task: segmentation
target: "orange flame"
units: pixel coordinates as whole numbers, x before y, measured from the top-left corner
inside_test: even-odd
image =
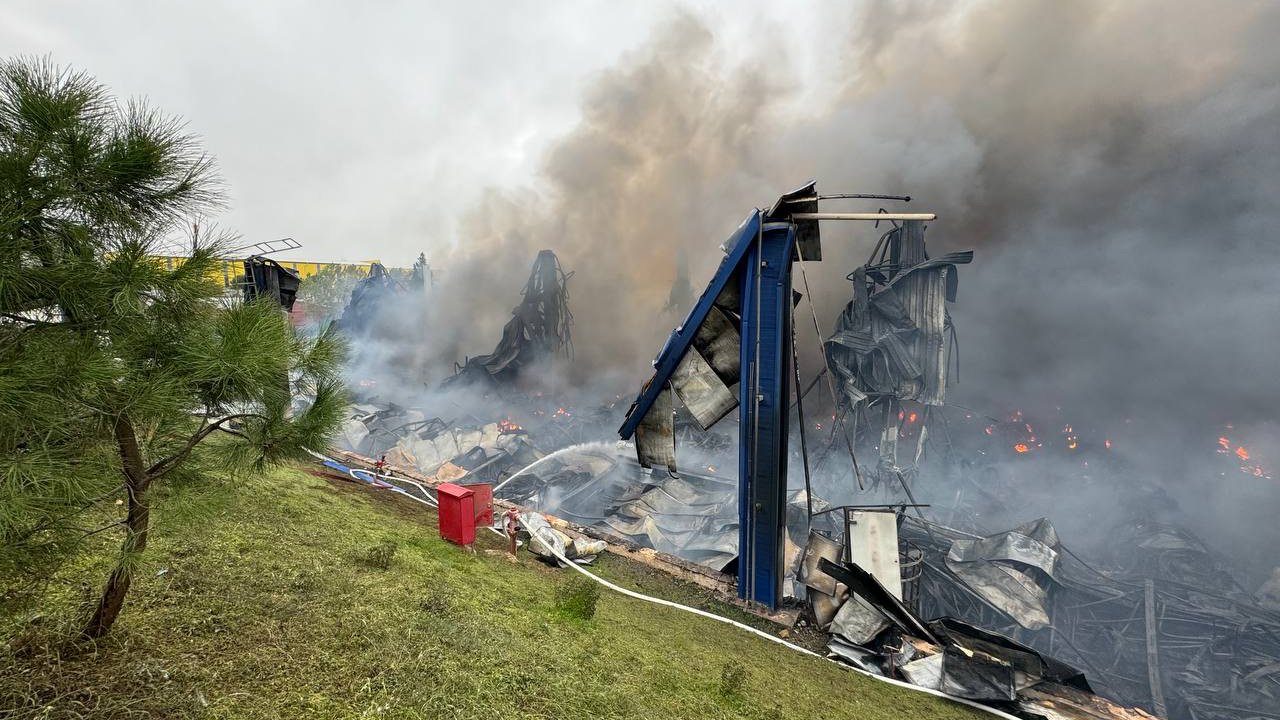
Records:
[[[1021,454],[1029,452],[1029,446],[1024,443],[1019,443],[1014,446],[1014,450]]]
[[[1243,447],[1241,446],[1236,448],[1235,453],[1242,461],[1246,461],[1250,458],[1248,451]]]

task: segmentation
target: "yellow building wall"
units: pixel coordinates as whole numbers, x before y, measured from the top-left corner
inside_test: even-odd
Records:
[[[276,260],[281,266],[295,270],[302,279],[315,275],[325,268],[332,267],[361,271],[367,273],[376,260],[356,263],[333,263],[305,261]],[[230,287],[235,279],[243,274],[243,259],[232,260],[222,260],[219,268],[210,273],[209,277],[222,283],[224,287]],[[171,270],[181,266],[188,258],[181,256],[155,256],[155,260]]]

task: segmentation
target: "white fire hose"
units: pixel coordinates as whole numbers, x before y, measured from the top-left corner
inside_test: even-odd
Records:
[[[911,690],[924,693],[961,704],[1007,720],[1021,720],[1015,716],[977,702],[872,673],[836,661],[778,637],[773,634],[707,611],[647,595],[619,586],[592,573],[566,557],[552,543],[541,537],[542,543],[560,561],[590,579],[614,591],[632,598],[677,609],[733,626],[800,653],[832,663],[843,669],[853,671],[873,679]],[[522,514],[520,522],[531,535],[535,532],[524,520]],[[552,528],[541,528],[548,531]]]
[[[778,637],[773,634],[713,613],[667,600],[647,595],[619,586],[592,573],[568,558],[552,542],[540,537],[544,546],[561,562],[595,582],[623,595],[639,600],[673,608],[732,626],[788,648],[799,653],[832,663],[839,667],[888,684],[941,698],[967,706],[1007,720],[1021,720],[1015,716],[976,702],[873,673],[841,663]],[[349,472],[356,480],[364,482],[354,472],[360,472],[374,477],[410,483],[418,487],[429,498],[424,487],[415,481],[364,470],[353,470]],[[436,503],[421,499],[393,485],[395,491],[423,504],[438,508]],[[320,460],[334,462],[330,458],[309,449],[303,448],[310,454]],[[520,517],[520,524],[532,535],[536,532],[524,520],[523,513]],[[542,530],[555,531],[549,527],[543,527]],[[503,534],[495,528],[489,528],[499,534]]]

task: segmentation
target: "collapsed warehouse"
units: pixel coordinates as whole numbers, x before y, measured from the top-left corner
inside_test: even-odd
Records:
[[[928,256],[923,220],[894,221],[865,264],[848,275],[853,295],[823,344],[823,370],[804,390],[795,377],[795,402],[781,405],[794,414],[801,455],[783,454],[782,463],[803,466],[806,488],[781,487],[780,606],[803,610],[804,621],[830,634],[829,653],[861,669],[990,704],[1029,718],[1146,717],[1099,700],[1093,693],[1174,720],[1280,717],[1280,614],[1233,584],[1229,571],[1186,530],[1154,525],[1137,527],[1124,564],[1086,562],[1062,544],[1050,520],[1038,519],[1008,531],[937,521],[967,513],[958,493],[951,509],[917,496],[926,460],[943,443],[954,453],[944,394],[957,360],[948,303],[957,301],[957,266],[972,262],[971,251]],[[442,481],[489,482],[504,500],[554,515],[617,542],[651,549],[697,564],[729,586],[743,578],[740,478],[720,468],[735,466],[733,440],[711,426],[732,416],[741,367],[733,362],[746,338],[732,326],[746,317],[743,296],[730,281],[707,296],[704,319],[677,327],[655,366],[668,360],[674,380],[651,383],[653,406],[638,414],[614,400],[583,409],[530,391],[516,380],[519,370],[569,348],[568,278],[552,252],[542,251],[494,353],[467,359],[444,386],[501,398],[437,416],[422,408],[360,403],[341,440],[347,450]],[[790,221],[799,262],[818,260],[816,225],[800,215],[817,213],[817,191],[807,185],[760,216],[752,232]],[[811,389],[823,386],[836,398],[830,431],[808,448],[803,401]],[[831,506],[808,482],[825,465],[845,497],[865,490],[890,503]],[[638,422],[635,447],[606,442],[601,428],[624,417]],[[701,362],[668,352],[683,330]],[[803,300],[785,292],[788,312]],[[841,456],[848,456],[849,473],[835,469]],[[675,443],[685,448],[677,471]],[[751,233],[738,239],[750,252]]]

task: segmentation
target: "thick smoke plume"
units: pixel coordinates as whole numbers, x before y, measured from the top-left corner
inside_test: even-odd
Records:
[[[1237,548],[1247,543],[1280,544],[1278,532],[1248,525],[1280,510],[1280,482],[1220,473],[1213,450],[1217,429],[1229,424],[1258,460],[1280,464],[1276,424],[1280,387],[1274,368],[1280,355],[1280,257],[1272,237],[1280,215],[1280,6],[1272,3],[1045,2],[873,3],[828,23],[831,33],[812,41],[842,47],[824,80],[831,91],[816,102],[781,48],[762,44],[757,58],[730,62],[714,30],[693,15],[677,15],[648,44],[596,79],[583,99],[581,123],[546,156],[541,185],[521,191],[493,190],[467,215],[454,253],[433,259],[442,268],[431,327],[446,358],[483,352],[491,345],[539,248],[553,248],[569,271],[576,353],[569,384],[617,382],[619,392],[633,392],[677,316],[663,313],[682,248],[698,288],[719,260],[718,246],[749,210],[814,177],[820,190],[911,194],[910,208],[940,213],[929,234],[932,252],[975,248],[977,261],[962,269],[957,318],[963,380],[950,397],[996,415],[1018,409],[1116,433],[1130,468],[1208,517],[1197,529]],[[868,227],[824,226],[824,261],[807,269],[819,315],[829,325],[849,294],[843,275],[864,260],[877,233]],[[810,377],[820,362],[811,348],[801,365]]]

